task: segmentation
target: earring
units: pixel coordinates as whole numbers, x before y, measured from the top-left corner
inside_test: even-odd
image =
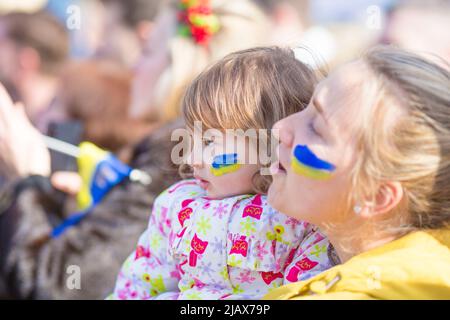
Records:
[[[362,209],[362,207],[358,205],[355,205],[353,209],[354,212],[358,215],[361,213]]]

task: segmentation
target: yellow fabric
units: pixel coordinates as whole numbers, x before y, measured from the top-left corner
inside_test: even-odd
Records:
[[[83,142],[79,145],[80,149],[80,153],[77,160],[78,170],[82,180],[82,186],[77,196],[77,205],[79,210],[83,210],[87,208],[91,205],[92,201],[91,193],[90,188],[93,175],[96,168],[97,164],[107,156],[108,152],[101,149],[95,145],[89,142]]]
[[[429,231],[420,231],[412,233],[390,243],[354,257],[345,263],[330,269],[306,281],[290,284],[274,290],[263,298],[268,300],[281,299],[450,299],[450,229]]]

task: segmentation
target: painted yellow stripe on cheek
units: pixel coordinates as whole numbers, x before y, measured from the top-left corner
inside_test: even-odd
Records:
[[[321,170],[314,169],[304,165],[298,161],[295,157],[292,157],[291,162],[291,166],[295,173],[312,179],[321,180],[326,180],[330,178],[332,173]]]
[[[218,168],[211,167],[211,171],[214,176],[219,176],[237,171],[241,166],[241,164],[234,164],[230,165],[225,165]]]

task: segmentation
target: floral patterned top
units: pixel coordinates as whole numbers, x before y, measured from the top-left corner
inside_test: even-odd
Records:
[[[331,267],[327,252],[329,242],[317,229],[307,223],[296,220],[278,212],[270,207],[264,195],[240,195],[219,200],[209,199],[194,180],[185,180],[174,185],[164,192],[156,199],[148,227],[141,237],[135,250],[124,263],[117,280],[111,299],[259,299],[271,290],[285,284],[307,279]]]

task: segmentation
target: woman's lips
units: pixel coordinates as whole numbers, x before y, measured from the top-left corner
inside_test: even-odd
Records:
[[[270,167],[270,172],[272,175],[281,174],[285,174],[286,172],[285,168],[283,166],[279,161],[275,161]]]

